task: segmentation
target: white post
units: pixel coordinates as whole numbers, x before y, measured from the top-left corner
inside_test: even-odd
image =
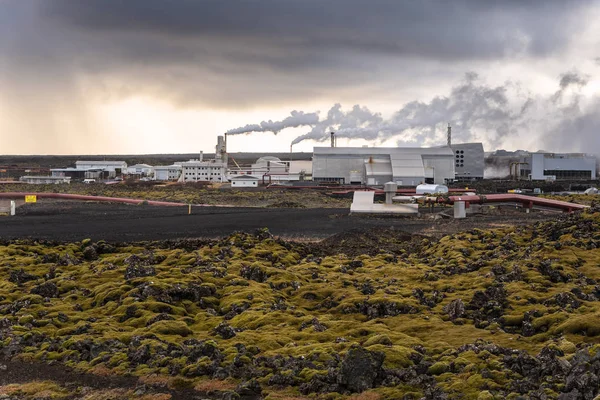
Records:
[[[10,202],[10,215],[13,216],[16,214],[16,204],[14,200]]]
[[[465,202],[463,201],[456,201],[454,204],[454,218],[458,219],[462,218],[466,218]]]

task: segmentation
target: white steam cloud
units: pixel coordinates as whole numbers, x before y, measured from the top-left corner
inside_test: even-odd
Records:
[[[227,134],[233,134],[270,131],[276,133],[288,127],[311,126],[310,131],[294,139],[292,145],[307,140],[322,142],[329,139],[329,132],[334,131],[337,137],[381,142],[394,138],[399,146],[406,145],[422,146],[427,145],[439,145],[445,143],[446,126],[449,122],[453,128],[453,138],[456,142],[481,141],[487,148],[496,148],[512,138],[536,137],[540,143],[535,143],[541,147],[559,147],[565,151],[600,152],[600,145],[592,140],[593,146],[585,143],[594,138],[600,125],[600,116],[594,110],[594,103],[598,104],[599,97],[593,98],[588,107],[583,106],[582,89],[588,84],[588,78],[575,72],[568,72],[559,77],[557,92],[547,97],[534,96],[523,92],[519,84],[510,81],[494,88],[480,81],[476,73],[468,72],[461,83],[452,88],[448,96],[439,96],[426,103],[417,101],[408,103],[389,118],[384,118],[380,114],[358,104],[345,112],[340,104],[335,104],[322,119],[318,113],[306,113],[294,110],[289,117],[281,121],[268,121],[231,130]]]
[[[296,111],[292,111],[290,116],[281,121],[264,121],[259,124],[252,124],[225,132],[229,135],[244,134],[255,132],[272,132],[275,134],[286,128],[293,128],[303,126],[310,126],[318,124],[319,120],[318,113],[305,113],[301,111]]]

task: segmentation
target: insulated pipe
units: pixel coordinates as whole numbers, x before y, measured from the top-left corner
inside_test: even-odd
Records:
[[[47,198],[71,200],[87,201],[108,202],[131,204],[137,205],[142,204],[146,204],[156,206],[186,206],[189,204],[171,202],[147,200],[142,199],[120,198],[101,196],[82,195],[58,193],[38,193],[16,192],[7,192],[5,193],[0,193],[0,198],[19,198],[28,195],[34,195],[38,198]]]
[[[472,196],[450,196],[446,199],[442,198],[438,198],[437,203],[447,203],[452,204],[457,201],[464,201],[467,208],[470,203],[477,204],[491,203],[512,202],[521,203],[526,208],[533,208],[533,206],[547,207],[550,208],[559,209],[566,212],[570,212],[576,210],[583,210],[589,207],[588,206],[562,201],[542,198],[516,194],[492,194],[483,196],[478,195]]]

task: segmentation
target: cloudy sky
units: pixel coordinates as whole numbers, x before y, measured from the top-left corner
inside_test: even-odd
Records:
[[[294,151],[310,151],[314,145],[321,145],[331,129],[339,133],[338,145],[444,145],[446,125],[452,123],[455,141],[482,141],[487,150],[502,149],[600,152],[600,0],[363,0],[82,0],[0,0],[0,154],[108,154],[213,151],[217,135],[230,130],[229,151],[287,151],[294,140]]]

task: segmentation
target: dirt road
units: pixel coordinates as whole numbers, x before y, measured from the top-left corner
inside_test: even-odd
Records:
[[[242,208],[197,207],[192,209],[192,215],[188,215],[188,208],[157,207],[75,202],[66,201],[31,204],[18,208],[18,215],[14,217],[0,217],[0,238],[7,239],[26,238],[65,241],[76,241],[88,238],[95,240],[120,241],[135,241],[183,238],[213,238],[227,235],[234,231],[247,231],[267,227],[276,236],[298,239],[319,239],[357,228],[393,228],[411,233],[438,234],[450,233],[474,227],[495,226],[505,224],[520,224],[553,217],[540,213],[509,215],[476,216],[459,221],[451,220],[434,220],[425,216],[418,219],[384,217],[380,218],[350,216],[347,209]]]

